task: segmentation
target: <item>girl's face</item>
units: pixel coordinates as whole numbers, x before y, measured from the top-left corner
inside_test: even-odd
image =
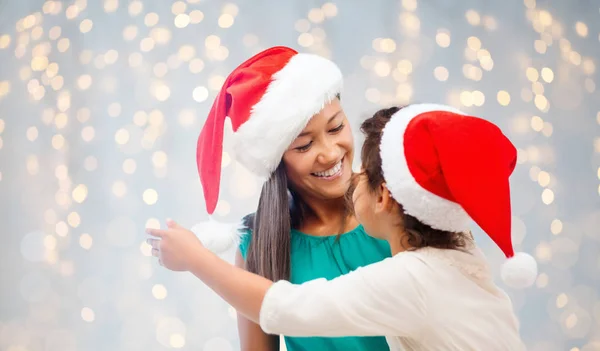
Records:
[[[363,226],[366,232],[371,236],[379,238],[383,238],[379,234],[378,216],[375,210],[378,199],[378,194],[369,188],[368,179],[365,172],[361,171],[356,177],[354,184],[355,188],[352,195],[352,200],[356,218]]]
[[[337,99],[327,105],[311,119],[300,135],[295,139],[283,156],[283,161],[285,165],[288,179],[294,189],[304,197],[324,200],[342,198],[349,187],[352,171],[352,165],[354,145],[352,133],[347,119]]]
[[[393,233],[395,228],[404,224],[399,213],[398,205],[392,197],[385,184],[381,184],[374,190],[370,188],[366,172],[362,170],[353,180],[353,184],[355,188],[352,194],[352,198],[353,208],[357,219],[363,226],[365,230],[369,235],[380,239],[389,240],[389,235]]]

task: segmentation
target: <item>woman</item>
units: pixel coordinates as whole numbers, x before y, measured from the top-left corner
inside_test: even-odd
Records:
[[[337,66],[330,61],[316,55],[302,54],[285,47],[274,47],[260,53],[243,63],[229,75],[213,105],[198,141],[198,165],[208,212],[212,214],[216,206],[219,193],[224,120],[229,117],[233,125],[235,158],[254,174],[265,179],[256,213],[245,218],[235,265],[272,280],[286,279],[298,284],[317,278],[331,279],[390,256],[390,250],[387,242],[369,237],[346,207],[344,200],[352,176],[353,140],[349,124],[338,100],[343,78]],[[359,351],[388,350],[384,337],[308,338],[284,337],[288,351],[312,350]],[[257,325],[238,314],[238,326],[242,350],[279,350],[279,337],[265,334]],[[221,251],[234,242],[240,232],[234,227],[229,229],[210,221],[193,229],[201,240],[215,251]]]
[[[525,286],[533,284],[537,270],[535,260],[525,253],[514,254],[510,237],[510,195],[508,179],[515,166],[516,149],[497,127],[482,119],[467,116],[452,108],[436,105],[414,105],[403,109],[395,108],[383,110],[364,123],[362,129],[366,136],[362,154],[363,169],[352,197],[357,216],[370,234],[389,241],[393,256],[330,281],[319,279],[299,285],[282,280],[276,283],[233,267],[206,250],[192,234],[170,221],[168,230],[150,232],[163,240],[151,242],[167,267],[191,271],[247,317],[259,322],[263,330],[299,336],[387,335],[391,350],[523,350],[524,346],[519,336],[518,325],[509,297],[494,284],[486,261],[468,233],[470,217],[491,237],[510,260],[505,264],[503,277]]]

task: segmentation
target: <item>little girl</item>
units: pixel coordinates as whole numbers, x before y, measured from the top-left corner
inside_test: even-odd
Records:
[[[524,253],[514,255],[510,235],[511,221],[509,179],[516,163],[516,149],[497,127],[486,120],[468,116],[448,106],[423,104],[381,110],[361,125],[366,138],[362,150],[362,171],[357,177],[352,199],[356,215],[369,235],[387,240],[392,250],[392,257],[331,280],[319,279],[298,285],[283,281],[274,282],[229,265],[202,245],[195,235],[169,220],[167,230],[149,230],[150,234],[162,238],[149,241],[164,266],[173,270],[189,270],[249,319],[257,322],[266,333],[293,336],[386,336],[391,350],[490,350],[515,351],[524,349],[509,297],[493,283],[491,272],[482,253],[477,249],[468,231],[470,219],[475,221],[510,259],[503,265],[502,276],[511,286],[524,287],[532,284],[537,274],[536,260]]]

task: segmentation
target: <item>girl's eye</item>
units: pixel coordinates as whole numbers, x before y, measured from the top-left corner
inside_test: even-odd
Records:
[[[303,152],[308,151],[313,142],[312,141],[307,144],[296,148],[296,150],[297,150],[301,152]]]

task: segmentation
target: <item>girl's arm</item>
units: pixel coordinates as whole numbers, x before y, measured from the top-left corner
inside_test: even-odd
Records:
[[[430,268],[416,256],[405,253],[359,269],[330,281],[323,279],[314,280],[301,285],[294,285],[283,280],[276,283],[228,263],[211,252],[202,245],[195,234],[172,221],[167,221],[169,229],[147,229],[148,233],[161,239],[150,239],[153,255],[158,257],[160,263],[171,270],[190,271],[217,293],[245,317],[259,324],[266,333],[293,336],[364,336],[370,335],[415,336],[426,322],[426,301],[427,293],[420,282],[420,278],[430,273]]]
[[[202,247],[191,265],[191,272],[203,281],[245,317],[259,324],[266,333],[293,336],[368,336],[391,335],[395,336],[414,335],[425,322],[425,308],[424,293],[417,282],[415,273],[425,266],[417,259],[410,256],[388,259],[362,268],[333,280],[317,279],[301,285],[295,285],[285,281],[274,282],[229,264]],[[415,270],[409,265],[416,265]]]
[[[279,336],[269,335],[264,332],[259,325],[247,319],[238,312],[237,320],[238,328],[238,332],[240,340],[241,351],[251,351],[255,350],[274,351],[279,351],[279,345],[280,343]],[[235,263],[236,267],[245,269],[245,262],[241,254],[238,249],[236,254]]]

